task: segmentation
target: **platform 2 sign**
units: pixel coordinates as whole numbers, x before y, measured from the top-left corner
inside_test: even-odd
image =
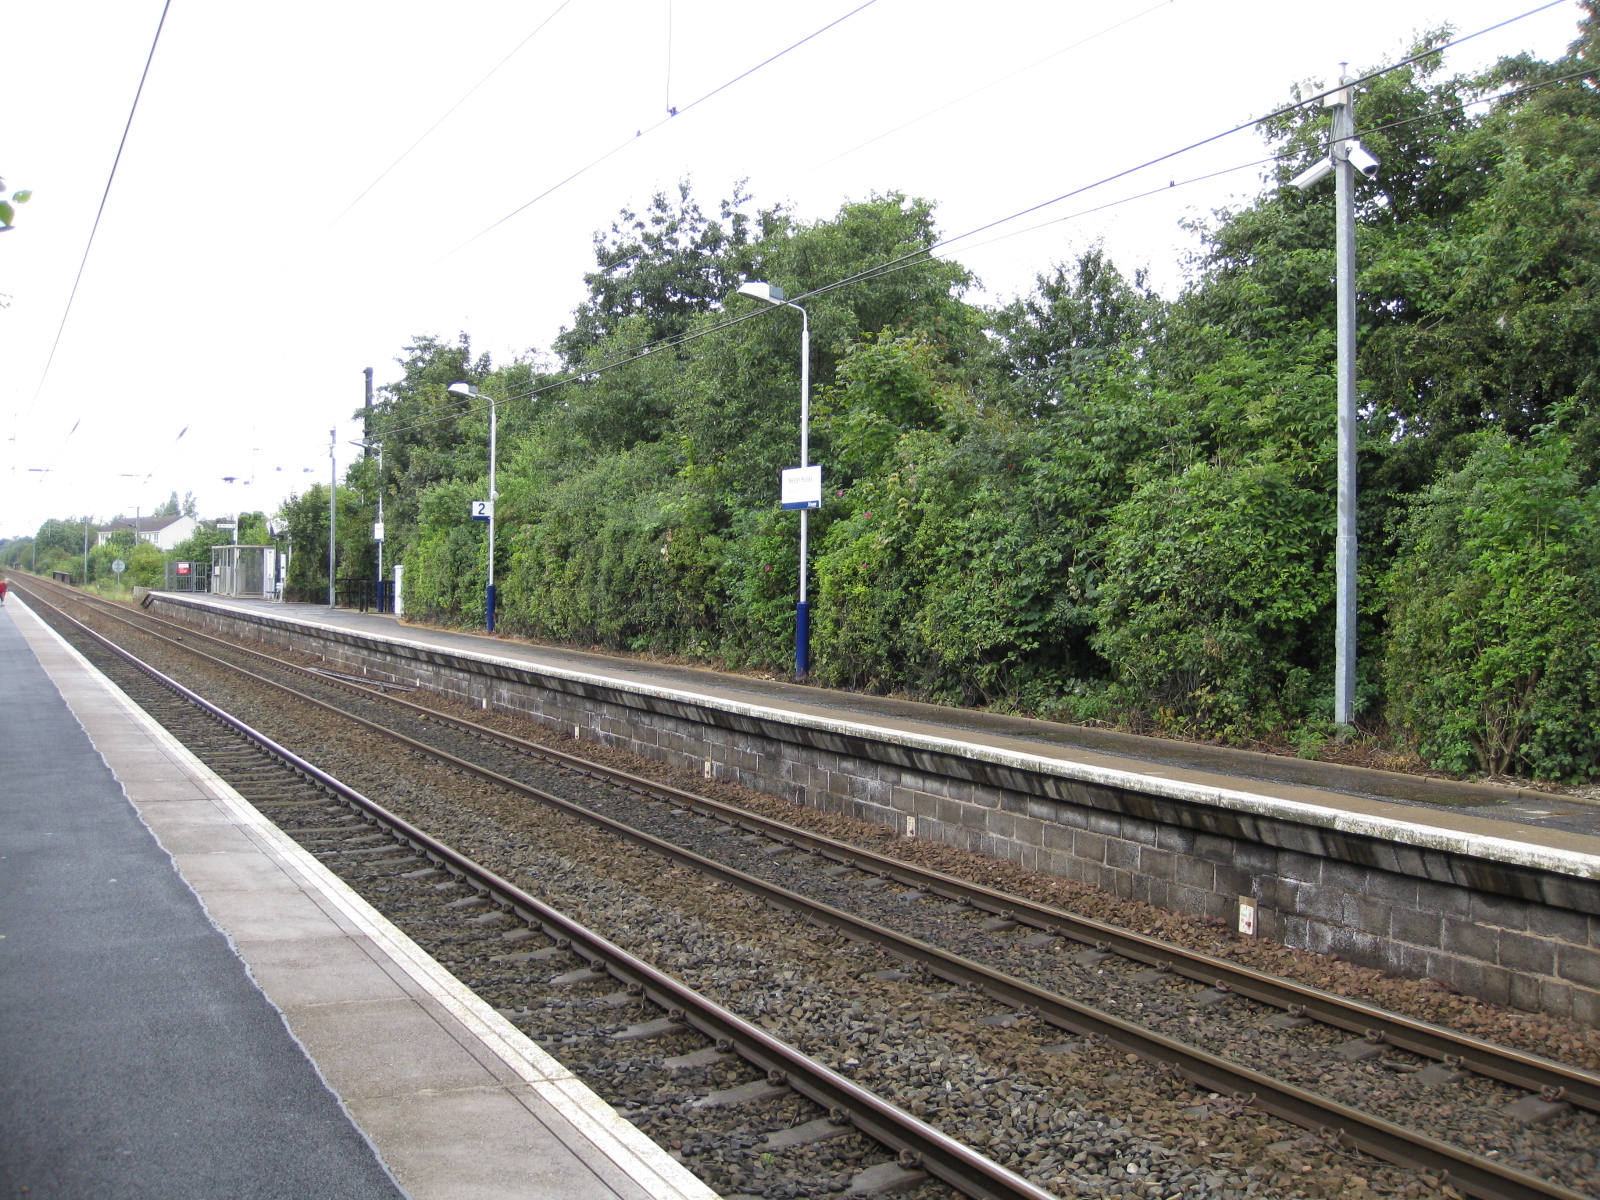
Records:
[[[494,517],[494,503],[489,500],[475,500],[470,502],[470,515],[472,520],[488,521]]]
[[[795,509],[820,509],[822,489],[822,469],[819,464],[810,466],[786,469],[781,472],[781,507],[786,510]]]

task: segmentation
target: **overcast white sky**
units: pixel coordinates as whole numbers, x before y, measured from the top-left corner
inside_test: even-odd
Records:
[[[174,0],[104,218],[53,365],[42,375],[161,9],[161,0],[24,0],[8,7],[0,63],[7,99],[0,131],[0,176],[35,193],[0,247],[0,401],[8,442],[0,470],[0,536],[30,532],[46,517],[148,510],[174,490],[196,492],[204,515],[275,506],[285,493],[327,476],[328,430],[338,427],[342,468],[366,365],[384,382],[411,335],[468,333],[498,359],[549,344],[580,297],[593,234],[621,207],[689,175],[708,207],[744,177],[759,204],[787,201],[806,219],[830,215],[843,200],[895,189],[936,200],[947,233],[972,228],[1271,110],[1297,80],[1329,78],[1342,58],[1359,67],[1399,55],[1414,33],[1448,22],[1468,33],[1534,7],[1538,0],[1348,0],[1336,5],[1257,0],[985,0],[880,0],[740,83],[652,130],[662,118],[856,7],[862,0],[780,4],[715,0],[355,0],[243,5]],[[1247,171],[996,242],[990,232],[957,253],[996,298],[1026,290],[1036,273],[1101,238],[1125,267],[1145,266],[1169,293],[1182,281],[1183,219],[1255,193],[1258,173]],[[1018,227],[1260,157],[1260,142],[1247,132],[1049,210]],[[1452,51],[1449,66],[1467,70],[1521,49],[1554,57],[1575,34],[1577,4],[1563,4]],[[554,19],[341,218],[340,211],[552,12]],[[622,142],[611,158],[461,250],[461,242]],[[898,126],[1053,53],[1047,61],[894,133]]]

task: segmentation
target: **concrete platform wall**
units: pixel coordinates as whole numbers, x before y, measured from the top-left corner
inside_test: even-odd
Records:
[[[1233,924],[1242,897],[1258,902],[1258,935],[1408,976],[1434,978],[1487,1000],[1600,1025],[1600,881],[1476,855],[1461,848],[1427,848],[1219,805],[1181,801],[1128,786],[1106,786],[881,739],[745,715],[713,703],[670,699],[595,680],[581,680],[294,622],[191,605],[154,594],[156,610],[220,634],[249,637],[322,656],[332,665],[412,684],[482,707],[521,715],[549,728],[828,811],[839,812],[982,852],[1175,911],[1204,914]]]

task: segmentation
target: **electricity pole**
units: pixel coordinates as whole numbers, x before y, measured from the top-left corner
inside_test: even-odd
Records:
[[[335,582],[336,547],[336,486],[337,482],[336,461],[337,428],[330,430],[330,481],[329,504],[330,509],[329,524],[328,595],[328,604],[331,611],[336,605]]]
[[[1355,143],[1354,95],[1341,63],[1341,91],[1327,98],[1332,107],[1331,154],[1336,176],[1337,374],[1337,484],[1335,722],[1343,726],[1353,724],[1356,685],[1357,571],[1357,438],[1358,422],[1356,384],[1356,277],[1354,169],[1350,156]]]
[[[363,422],[363,442],[370,443],[371,439],[371,412],[373,401],[373,368],[368,367],[363,370],[365,380]],[[370,457],[370,446],[364,453],[364,457]]]
[[[386,536],[386,530],[384,526],[383,492],[384,488],[383,463],[383,446],[381,441],[378,445],[378,477],[377,522],[380,532]],[[376,541],[376,563],[377,567],[376,594],[378,612],[383,612],[383,561],[384,537],[379,537]]]

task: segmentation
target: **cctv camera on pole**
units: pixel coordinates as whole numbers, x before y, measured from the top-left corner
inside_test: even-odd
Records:
[[[1357,557],[1357,485],[1356,462],[1357,408],[1355,382],[1356,346],[1354,172],[1373,179],[1381,165],[1355,138],[1353,93],[1341,63],[1340,87],[1324,96],[1324,105],[1333,109],[1330,154],[1291,180],[1289,185],[1305,191],[1332,173],[1336,175],[1337,369],[1337,417],[1338,435],[1337,490],[1335,722],[1344,727],[1353,724],[1356,681]]]
[[[1334,164],[1331,158],[1325,157],[1312,166],[1290,180],[1290,186],[1303,190],[1309,189],[1332,173],[1334,169]]]

